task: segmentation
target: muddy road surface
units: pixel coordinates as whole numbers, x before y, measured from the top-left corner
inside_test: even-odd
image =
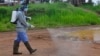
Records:
[[[28,51],[22,42],[20,44],[19,51],[23,53],[22,55],[14,55],[12,54],[13,46],[13,42],[16,36],[16,32],[0,32],[0,56],[100,56],[100,43],[99,45],[100,37],[99,39],[100,33],[100,27],[96,27],[92,26],[94,27],[76,27],[60,28],[53,29],[47,28],[49,29],[44,29],[30,30],[28,31],[29,41],[32,47],[37,49],[37,51],[31,55],[30,55]]]

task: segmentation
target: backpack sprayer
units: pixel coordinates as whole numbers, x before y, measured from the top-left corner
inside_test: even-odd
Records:
[[[17,13],[19,9],[17,8],[16,10],[12,11],[11,22],[11,23],[16,24],[17,20]],[[25,8],[27,11],[28,9],[29,0],[20,0],[20,3],[21,7]],[[31,20],[31,17],[27,17],[25,18]]]

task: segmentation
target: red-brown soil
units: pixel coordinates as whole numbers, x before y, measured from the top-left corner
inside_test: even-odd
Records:
[[[37,49],[37,50],[34,54],[30,55],[28,51],[22,42],[21,42],[20,46],[19,51],[23,53],[24,54],[18,56],[100,56],[100,45],[98,44],[94,44],[92,43],[90,44],[86,42],[80,42],[80,43],[68,41],[70,42],[68,42],[60,45],[63,45],[58,47],[57,46],[51,38],[50,34],[49,33],[46,29],[41,29],[39,30],[30,30],[28,31],[29,41],[32,47]],[[16,36],[16,32],[0,32],[0,56],[14,56],[12,53],[13,46],[13,42]],[[63,51],[64,47],[66,51],[63,52]],[[61,51],[59,50],[62,49]],[[17,56],[19,55],[14,55]],[[72,49],[72,53],[71,51]],[[61,47],[63,48],[60,48]],[[60,53],[62,54],[59,54]]]

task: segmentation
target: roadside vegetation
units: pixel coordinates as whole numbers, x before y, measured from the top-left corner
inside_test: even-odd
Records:
[[[84,10],[83,8],[75,7],[73,5],[64,3],[59,3],[49,4],[43,3],[45,4],[30,4],[29,7],[28,16],[31,16],[32,18],[31,22],[30,20],[29,22],[36,26],[36,28],[46,28],[50,27],[49,28],[57,27],[61,27],[76,26],[80,26],[95,25],[99,25],[100,23],[100,16],[98,16],[95,12],[91,11]],[[15,29],[15,25],[14,25],[10,23],[12,9],[13,10],[16,8],[14,7],[1,7],[0,5],[0,31],[6,31],[13,30]]]
[[[93,11],[99,14],[100,14],[100,4],[95,6],[94,6],[90,4],[85,4],[81,6],[82,8]]]

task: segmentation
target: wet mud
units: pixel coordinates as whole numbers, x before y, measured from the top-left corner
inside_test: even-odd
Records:
[[[100,33],[100,27],[69,27],[67,28],[61,28],[51,29],[53,28],[44,29],[30,30],[28,31],[29,41],[32,47],[38,49],[36,52],[31,55],[30,55],[28,51],[22,42],[21,42],[20,46],[19,51],[23,53],[24,54],[18,56],[100,56],[100,42],[99,44],[100,38],[99,39]],[[13,55],[12,52],[13,46],[13,42],[15,38],[16,34],[16,32],[0,32],[0,56],[15,56],[17,55]]]

